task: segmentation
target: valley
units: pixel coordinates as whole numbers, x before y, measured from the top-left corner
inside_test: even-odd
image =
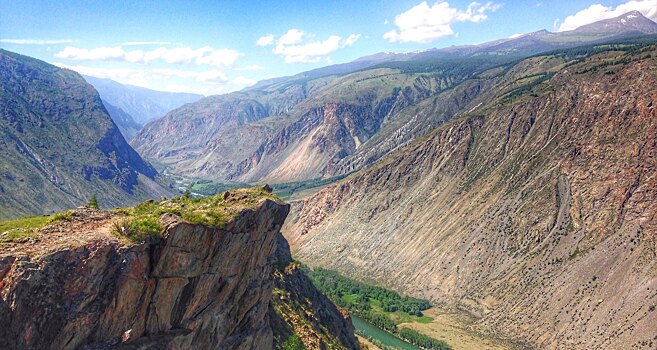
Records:
[[[357,21],[337,13],[335,4],[304,4],[308,7],[323,7],[322,19],[303,16],[298,4],[261,4],[263,14],[244,3],[149,4],[148,12],[136,4],[88,4],[97,9],[60,17],[70,6],[40,3],[59,22],[108,32],[86,36],[78,31],[68,39],[5,39],[3,23],[27,16],[0,9],[0,271],[0,349],[403,350],[655,349],[657,345],[657,11],[655,0],[626,1],[612,5],[595,4],[574,13],[563,4],[471,3],[465,7],[440,1],[414,4],[395,2],[374,8],[356,2],[344,7],[365,17]],[[315,34],[298,28],[330,19],[330,31]],[[131,37],[155,15],[158,28],[140,38]],[[368,33],[374,13],[380,14],[385,31]],[[539,30],[540,17],[556,16],[553,31]],[[43,20],[56,37],[70,30]],[[490,31],[468,31],[481,22],[490,22]],[[345,32],[339,24],[363,21]],[[262,28],[275,17],[282,27]],[[14,4],[17,10],[33,12],[26,4]]]

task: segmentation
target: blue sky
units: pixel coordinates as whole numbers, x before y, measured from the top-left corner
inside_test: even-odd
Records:
[[[16,1],[0,0],[0,47],[34,57],[87,74],[114,79],[121,82],[160,90],[197,92],[208,95],[233,91],[263,79],[292,74],[334,63],[341,63],[381,51],[405,52],[446,46],[479,43],[543,29],[554,31],[567,29],[636,8],[653,19],[657,19],[657,0],[611,1],[570,0],[566,1],[463,1],[409,1],[405,0],[363,1],[123,1]]]

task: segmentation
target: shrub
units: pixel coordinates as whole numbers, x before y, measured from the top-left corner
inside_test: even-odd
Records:
[[[113,233],[127,238],[135,242],[143,242],[151,238],[159,236],[161,234],[162,228],[161,224],[156,219],[147,217],[145,218],[133,218],[120,220],[113,223]]]

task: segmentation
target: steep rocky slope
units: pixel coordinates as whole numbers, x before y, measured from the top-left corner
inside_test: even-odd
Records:
[[[305,303],[307,298],[317,298],[317,292],[302,276],[274,278],[273,272],[278,256],[289,256],[289,249],[278,232],[290,208],[264,191],[251,189],[238,191],[197,202],[182,197],[160,202],[148,202],[129,210],[108,212],[78,208],[25,238],[0,244],[0,340],[0,348],[9,349],[273,349],[274,341],[286,335],[278,332],[282,324],[270,325],[270,318],[287,318],[286,310],[274,311],[270,304],[273,286],[299,291],[281,304],[296,302]],[[319,332],[334,331],[332,349],[357,349],[350,321],[342,316],[333,305],[318,298],[324,309],[320,316],[303,315]],[[143,241],[130,240],[114,231],[128,215],[143,214],[144,208],[160,208],[152,215],[163,214],[158,218],[163,231]],[[232,217],[226,222],[209,225],[202,220],[223,218]],[[284,330],[292,326],[283,322]]]
[[[551,33],[544,31],[528,34],[519,38],[500,40],[480,45],[456,47],[402,55],[375,55],[343,65],[327,67],[290,77],[274,79],[242,92],[209,97],[171,112],[165,118],[149,123],[132,143],[146,157],[168,166],[170,172],[186,176],[223,181],[252,182],[256,181],[285,182],[346,174],[368,165],[402,147],[455,115],[466,113],[485,98],[474,103],[482,87],[471,78],[492,67],[508,64],[518,58],[544,51],[636,35],[657,33],[657,24],[639,14],[632,13],[569,32]],[[436,113],[422,113],[427,108]]]
[[[354,277],[375,282],[469,312],[478,318],[475,329],[527,344],[531,347],[559,349],[606,349],[653,348],[657,345],[657,216],[657,109],[657,47],[649,45],[616,51],[602,48],[578,49],[524,60],[512,67],[483,73],[478,80],[486,100],[382,161],[331,186],[295,206],[283,230],[298,258],[308,263],[333,268]]]
[[[156,182],[157,172],[129,146],[107,113],[96,91],[75,72],[53,66],[41,61],[2,50],[0,54],[0,219],[29,214],[42,214],[77,206],[87,201],[91,195],[96,194],[102,206],[118,206],[136,202],[149,197],[157,197],[169,193]]]
[[[277,266],[274,271],[274,292],[270,306],[271,324],[275,335],[274,340],[276,348],[281,348],[287,339],[294,334],[299,336],[307,349],[358,349],[359,345],[354,335],[354,328],[346,310],[339,309],[325,296],[318,291],[304,272],[300,271],[298,262],[294,262],[291,257],[288,243],[280,234],[276,253],[277,259]]]

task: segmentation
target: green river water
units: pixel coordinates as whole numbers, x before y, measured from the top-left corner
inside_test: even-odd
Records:
[[[421,350],[420,348],[406,342],[379,328],[352,314],[351,316],[354,327],[360,331],[367,336],[379,341],[385,345],[405,350]]]

